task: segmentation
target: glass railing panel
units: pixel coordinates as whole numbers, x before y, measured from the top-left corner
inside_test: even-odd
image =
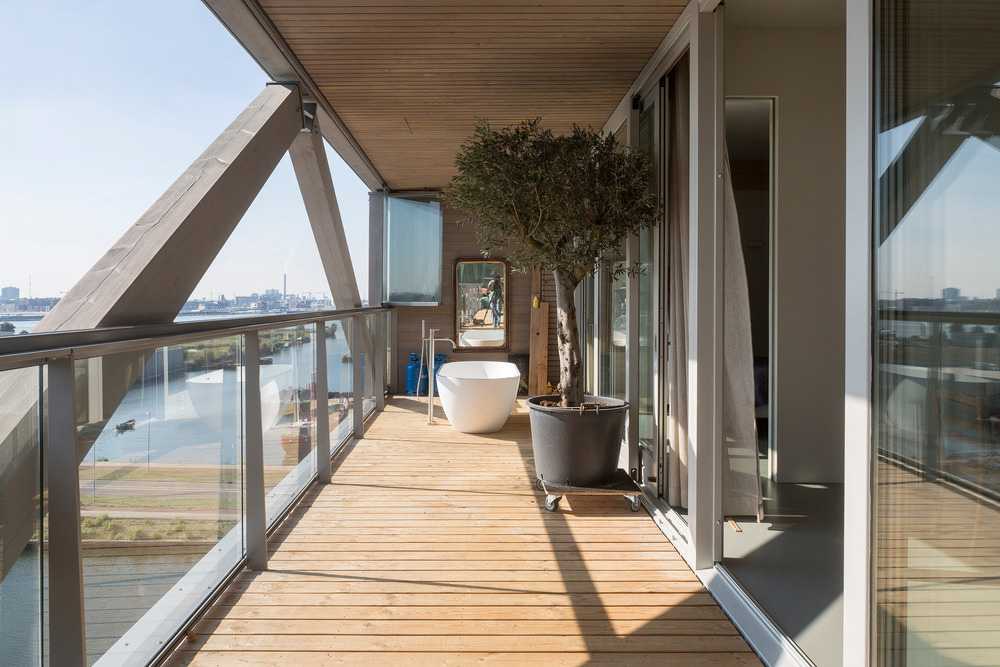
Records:
[[[76,407],[80,463],[81,553],[84,570],[84,599],[88,664],[102,659],[115,664],[143,664],[160,650],[176,630],[239,561],[244,553],[242,526],[243,395],[242,338],[236,336],[76,361]]]
[[[41,372],[39,366],[0,372],[0,665],[43,665],[44,604],[43,551],[44,540],[42,511],[43,501],[40,436]]]
[[[392,311],[386,311],[382,313],[384,324],[383,332],[384,336],[385,354],[384,360],[385,364],[384,384],[383,391],[392,383],[393,371],[396,361],[395,350],[393,346],[395,322]]]
[[[315,402],[315,357],[314,338],[317,328],[312,324],[263,331],[259,334],[261,363],[260,372],[266,514],[268,527],[277,520],[311,480],[316,471]]]
[[[378,332],[380,313],[371,313],[358,318],[364,328],[367,344],[361,348],[360,362],[362,366],[362,373],[363,385],[361,394],[365,413],[366,417],[374,411],[376,406],[373,368],[374,348],[375,341],[379,340]]]
[[[351,332],[351,319],[346,318],[325,323],[328,338],[326,339],[328,402],[331,450],[335,450],[337,446],[346,441],[352,434],[353,377],[351,347],[349,343]]]

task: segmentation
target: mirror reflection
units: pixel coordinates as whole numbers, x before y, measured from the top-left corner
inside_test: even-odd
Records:
[[[455,282],[456,296],[455,300],[457,348],[505,348],[507,344],[507,306],[506,302],[508,273],[506,262],[498,260],[459,260],[456,264]]]

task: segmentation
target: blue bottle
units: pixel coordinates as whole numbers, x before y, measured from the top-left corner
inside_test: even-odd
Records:
[[[408,395],[416,395],[418,388],[418,376],[420,363],[420,359],[417,353],[411,352],[408,356],[408,363],[406,367],[406,379],[405,390]],[[426,394],[426,389],[423,390]]]

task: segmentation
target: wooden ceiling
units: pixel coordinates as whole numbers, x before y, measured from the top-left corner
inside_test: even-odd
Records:
[[[361,145],[392,190],[435,189],[445,186],[454,173],[453,157],[480,117],[500,125],[537,117],[554,130],[565,131],[574,123],[600,128],[680,14],[687,0],[318,0],[259,0],[260,6]]]

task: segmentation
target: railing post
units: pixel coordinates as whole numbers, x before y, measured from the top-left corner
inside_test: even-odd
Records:
[[[331,473],[328,382],[326,336],[327,331],[325,322],[321,321],[315,323],[315,376],[314,387],[316,411],[315,416],[317,445],[316,452],[317,479],[320,484],[326,484],[330,483]]]
[[[385,378],[387,361],[386,357],[387,321],[389,312],[379,312],[375,317],[376,326],[374,327],[372,364],[373,374],[373,389],[375,394],[376,410],[383,411],[385,404]]]
[[[48,477],[48,512],[49,614],[50,662],[54,665],[85,665],[86,646],[81,549],[78,445],[75,424],[75,380],[73,358],[51,360],[48,365],[48,403],[45,463]]]
[[[361,363],[362,352],[361,345],[354,345],[351,357],[352,362],[353,420],[353,432],[355,438],[360,439],[364,436],[364,384]],[[362,340],[362,328],[364,324],[363,315],[358,314],[351,317],[351,332],[352,340],[357,341]]]
[[[250,569],[260,571],[267,569],[268,559],[266,539],[266,514],[263,454],[263,436],[260,389],[260,360],[259,335],[255,330],[244,334],[245,348],[244,381],[246,416],[245,447],[245,515],[247,562]]]

